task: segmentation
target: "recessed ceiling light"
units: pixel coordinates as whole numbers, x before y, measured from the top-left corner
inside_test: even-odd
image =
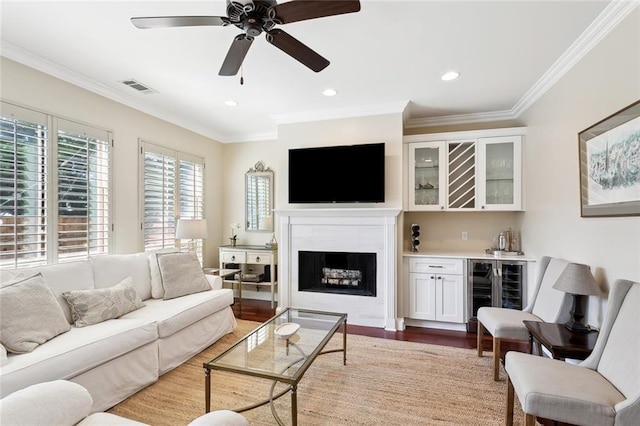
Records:
[[[337,90],[329,88],[327,89],[326,89],[322,92],[323,94],[324,95],[329,97],[337,95]]]
[[[442,75],[441,78],[444,81],[449,81],[457,79],[460,75],[460,73],[455,71],[449,71]]]
[[[238,102],[233,100],[228,100],[224,102],[224,104],[230,107],[233,107],[238,106]]]

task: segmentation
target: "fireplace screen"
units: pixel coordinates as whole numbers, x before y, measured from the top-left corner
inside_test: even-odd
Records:
[[[376,297],[376,253],[331,252],[299,251],[299,291],[346,294]]]

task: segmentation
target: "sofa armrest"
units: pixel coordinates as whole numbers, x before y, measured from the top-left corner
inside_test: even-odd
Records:
[[[89,415],[93,401],[88,391],[80,385],[66,380],[57,380],[32,385],[8,395],[0,401],[0,415],[3,423],[14,425],[25,425],[48,424],[64,426],[73,426]]]
[[[223,281],[221,277],[216,275],[205,274],[205,276],[210,285],[212,290],[222,289],[223,285]]]

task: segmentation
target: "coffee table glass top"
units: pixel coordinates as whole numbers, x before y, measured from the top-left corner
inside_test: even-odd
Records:
[[[204,364],[205,369],[232,371],[287,382],[296,382],[302,375],[331,338],[340,325],[346,322],[346,314],[314,311],[289,308],[261,325],[230,348],[212,360]],[[288,339],[277,336],[275,330],[284,323],[294,323],[300,325],[299,329]]]

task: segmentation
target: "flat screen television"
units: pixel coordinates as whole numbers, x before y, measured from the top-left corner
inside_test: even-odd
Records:
[[[289,203],[379,203],[385,201],[385,143],[380,143],[368,144],[289,149]]]

